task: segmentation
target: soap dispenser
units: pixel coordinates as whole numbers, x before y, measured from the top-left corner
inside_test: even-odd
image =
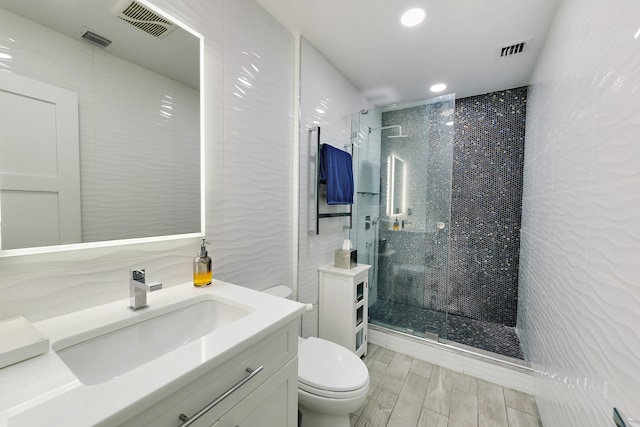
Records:
[[[202,287],[211,284],[212,280],[212,261],[207,252],[206,247],[206,242],[203,238],[199,254],[193,261],[193,273],[194,275],[193,280],[194,286],[198,287]]]
[[[400,229],[400,225],[397,217],[396,217],[394,222],[393,225],[393,229],[394,231],[398,231]]]

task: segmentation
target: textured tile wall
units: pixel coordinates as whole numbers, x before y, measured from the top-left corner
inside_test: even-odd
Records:
[[[526,109],[526,88],[519,88],[456,100],[455,117],[455,137],[452,178],[450,239],[451,243],[449,301],[449,312],[477,320],[515,326],[517,314],[519,247]]]
[[[294,186],[293,159],[294,37],[253,0],[224,1],[224,90],[225,110],[223,143],[224,175],[214,172],[214,178],[224,182],[224,214],[221,225],[226,235],[219,244],[225,247],[225,280],[248,287],[260,289],[279,285],[292,286],[294,267],[292,263],[295,247],[293,241],[293,202]],[[250,81],[252,88],[245,88],[240,98],[236,85],[240,77]],[[245,70],[255,70],[248,75]]]
[[[530,83],[528,95],[518,326],[525,353],[536,370],[535,394],[544,426],[612,426],[612,406],[618,406],[629,416],[640,419],[640,334],[637,326],[640,322],[640,169],[640,4],[633,0],[562,0]]]
[[[367,100],[315,47],[302,38],[301,47],[300,143],[300,217],[298,282],[299,286],[298,298],[301,302],[318,304],[318,274],[317,267],[334,262],[334,251],[341,247],[343,239],[349,236],[349,230],[343,229],[350,224],[347,218],[329,218],[320,220],[320,233],[310,235],[308,231],[315,220],[315,193],[313,189],[313,167],[309,150],[315,150],[315,146],[310,146],[308,132],[311,127],[320,126],[322,143],[327,143],[344,150],[346,145],[351,146],[351,115],[367,107]],[[302,334],[305,337],[318,335],[318,310],[314,311],[303,315]],[[334,211],[339,212],[348,210],[347,206],[327,206],[325,202],[321,207],[322,212]]]
[[[205,38],[204,55],[205,84],[204,88],[206,169],[205,173],[207,234],[214,267],[214,277],[257,288],[281,284],[291,286],[293,279],[293,160],[292,156],[294,55],[292,35],[252,0],[201,0],[184,3],[155,0],[156,5],[202,34]],[[21,314],[34,321],[128,297],[127,274],[130,267],[144,265],[152,277],[168,286],[191,281],[191,262],[198,249],[197,238],[190,241],[162,242],[0,259],[0,313],[3,318]],[[260,55],[259,72],[251,93],[240,103],[231,104],[231,90],[241,68],[249,65],[244,52]]]

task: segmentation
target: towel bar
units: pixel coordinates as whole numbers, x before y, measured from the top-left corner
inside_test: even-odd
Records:
[[[309,129],[308,134],[310,152],[314,151],[310,149],[313,147],[312,137],[313,133],[317,134],[315,145],[315,156],[314,162],[315,168],[315,181],[314,185],[315,197],[315,229],[309,229],[309,235],[319,235],[319,223],[321,218],[349,217],[349,224],[348,228],[352,230],[352,205],[349,205],[349,212],[329,213],[320,213],[320,194],[319,163],[321,143],[320,135],[321,131],[319,126],[316,126]]]

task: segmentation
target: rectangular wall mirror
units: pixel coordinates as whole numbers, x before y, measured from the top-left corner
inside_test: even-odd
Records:
[[[203,235],[202,181],[201,162],[203,140],[201,90],[202,36],[180,25],[146,1],[118,0],[31,0],[0,0],[0,195],[0,256],[7,256],[131,242]]]

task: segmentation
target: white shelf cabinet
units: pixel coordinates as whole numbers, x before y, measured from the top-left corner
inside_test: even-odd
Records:
[[[368,287],[368,275],[369,265],[359,264],[351,269],[336,268],[331,264],[317,268],[319,272],[319,337],[334,342],[347,348],[360,357],[367,354]]]

